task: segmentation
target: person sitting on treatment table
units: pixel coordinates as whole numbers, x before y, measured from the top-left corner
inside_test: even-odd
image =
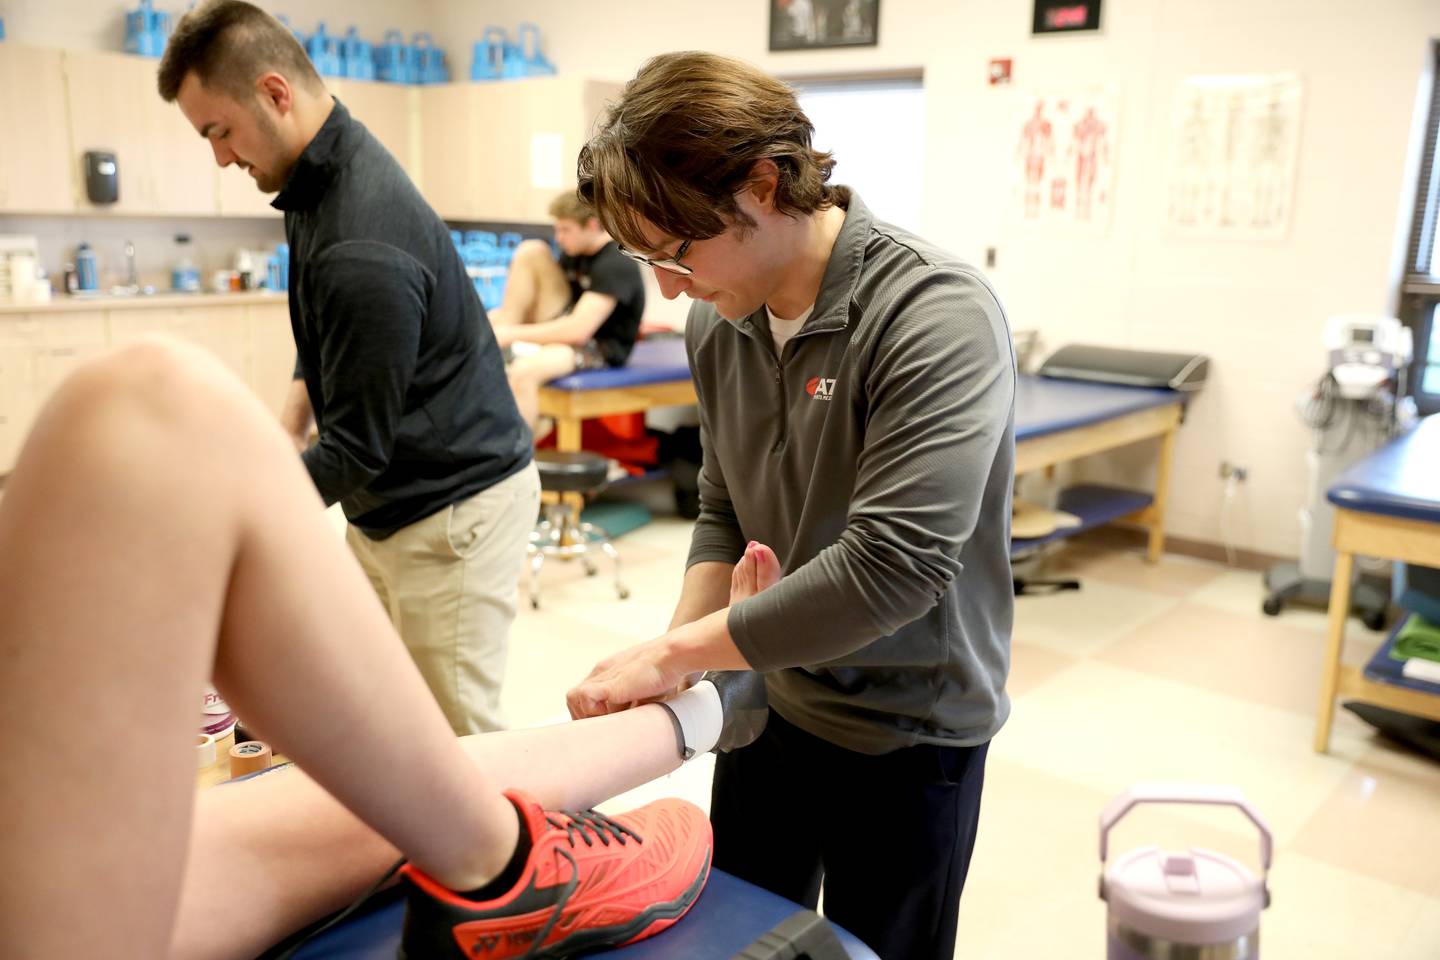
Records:
[[[576,811],[674,769],[693,752],[745,744],[765,720],[763,694],[741,674],[721,675],[674,700],[588,721],[456,740],[356,561],[335,534],[291,442],[260,401],[215,358],[197,347],[156,338],[89,363],[62,385],[39,415],[0,500],[0,731],[10,751],[0,775],[6,841],[0,845],[0,939],[6,959],[251,957],[295,929],[347,904],[404,854],[407,915],[402,947],[411,959],[469,957],[471,944],[499,934],[505,942],[489,957],[519,957],[541,946],[560,958],[662,931],[698,897],[710,865],[710,829],[701,811],[682,801],[662,801],[614,818]],[[229,702],[301,768],[195,793],[194,709],[210,678]],[[773,555],[755,555],[734,569],[736,597],[750,596],[779,576]]]
[[[628,259],[600,225],[593,209],[572,191],[557,196],[550,205],[556,243],[562,252],[557,261],[548,245],[538,240],[525,240],[517,248],[509,269],[502,304],[489,314],[497,340],[511,357],[506,372],[521,414],[534,431],[539,417],[539,390],[545,383],[574,371],[624,366],[636,342],[645,306],[645,290],[638,265]]]

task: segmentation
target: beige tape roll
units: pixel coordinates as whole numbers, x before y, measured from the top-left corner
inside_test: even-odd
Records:
[[[230,775],[231,779],[266,769],[271,765],[272,752],[269,746],[261,741],[248,741],[232,746],[229,752]]]
[[[196,740],[198,769],[205,769],[216,762],[216,749],[214,736],[207,734],[198,734]]]

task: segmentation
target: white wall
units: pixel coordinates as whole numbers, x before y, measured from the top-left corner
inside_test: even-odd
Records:
[[[1222,486],[1216,471],[1222,458],[1249,467],[1249,477],[1227,519],[1236,546],[1282,554],[1298,551],[1297,511],[1304,499],[1306,434],[1293,413],[1293,399],[1320,374],[1322,320],[1333,312],[1382,312],[1390,307],[1398,217],[1411,200],[1404,178],[1414,103],[1430,37],[1440,36],[1440,2],[1425,0],[1107,0],[1102,35],[1031,38],[1029,0],[883,0],[878,48],[769,54],[766,0],[705,4],[615,0],[599,5],[550,0],[436,0],[441,34],[467,40],[491,22],[511,27],[524,18],[540,24],[548,57],[562,69],[608,79],[626,80],[646,57],[669,50],[699,47],[745,58],[781,76],[919,66],[926,72],[926,234],[978,263],[991,245],[999,251],[995,278],[1016,327],[1039,327],[1048,349],[1072,340],[1208,353],[1214,360],[1212,382],[1192,406],[1178,446],[1168,525],[1174,534],[1219,543]],[[1196,240],[1166,236],[1163,199],[1171,105],[1177,83],[1193,74],[1298,72],[1305,83],[1298,182],[1290,234],[1282,240]],[[1094,237],[1020,225],[1010,211],[1009,192],[1014,135],[1008,92],[985,82],[989,58],[1014,57],[1016,89],[1051,90],[1116,82],[1121,94],[1114,217],[1108,232]],[[1147,453],[1086,467],[1086,474],[1148,477]]]
[[[1305,497],[1302,455],[1308,439],[1292,411],[1293,398],[1319,374],[1322,319],[1335,311],[1382,312],[1390,308],[1399,216],[1410,200],[1405,174],[1415,96],[1431,37],[1440,35],[1440,1],[1416,0],[1107,0],[1101,36],[1029,37],[1030,0],[883,0],[877,48],[777,53],[766,51],[768,0],[731,0],[721,3],[547,0],[296,0],[266,5],[308,31],[322,16],[333,31],[355,22],[369,36],[388,28],[431,29],[446,48],[456,75],[468,76],[471,44],[491,22],[512,28],[524,19],[540,25],[548,57],[563,70],[604,79],[627,80],[648,55],[696,46],[749,59],[780,76],[922,67],[926,77],[925,234],[978,263],[989,246],[999,251],[994,276],[1016,327],[1039,327],[1049,348],[1075,340],[1209,353],[1214,361],[1212,382],[1193,405],[1178,448],[1169,524],[1176,535],[1220,541],[1220,459],[1243,463],[1251,473],[1229,519],[1237,546],[1284,554],[1298,550],[1297,510]],[[1177,82],[1190,74],[1298,72],[1305,84],[1297,189],[1290,235],[1277,241],[1179,239],[1165,234],[1163,199],[1171,102]],[[1008,202],[1014,140],[1008,92],[986,85],[986,61],[996,55],[1015,59],[1015,89],[1051,90],[1116,82],[1121,94],[1114,217],[1107,233],[1092,237],[1021,226]],[[9,38],[39,45],[119,48],[125,4],[101,0],[0,0]],[[1103,476],[1148,470],[1148,457],[1139,455],[1085,468]]]

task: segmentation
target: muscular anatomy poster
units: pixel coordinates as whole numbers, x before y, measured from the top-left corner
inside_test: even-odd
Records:
[[[1187,235],[1284,236],[1290,222],[1298,152],[1302,83],[1295,75],[1193,77],[1182,83],[1175,97],[1172,122],[1168,186],[1168,225],[1173,232]]]
[[[1113,198],[1118,138],[1118,89],[1112,85],[1055,94],[1028,93],[1019,97],[1014,156],[1016,205],[1020,219],[1026,222],[1060,224],[1104,231],[1109,227]]]

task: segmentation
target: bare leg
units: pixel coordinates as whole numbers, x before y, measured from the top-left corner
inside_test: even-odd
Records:
[[[575,351],[571,346],[563,344],[547,344],[535,353],[514,359],[507,368],[507,376],[521,414],[533,432],[539,419],[539,390],[547,382],[570,373],[575,369]]]
[[[225,960],[252,956],[293,931],[348,904],[370,886],[399,855],[396,849],[354,816],[298,769],[201,792],[199,796],[172,957],[188,960]],[[503,787],[519,787],[548,808],[584,809],[679,767],[671,719],[653,705],[577,722],[462,738],[461,743],[475,763]],[[734,569],[730,599],[733,603],[773,585],[781,576],[778,562],[770,548],[755,542]],[[247,903],[249,911],[214,911],[215,902]]]
[[[171,957],[191,959],[249,958],[306,924],[344,907],[372,885],[401,854],[297,768],[203,791],[199,795]],[[501,786],[523,789],[548,809],[587,809],[604,799],[675,770],[680,765],[672,724],[661,708],[651,706],[588,721],[462,738],[460,742],[476,765]],[[245,903],[246,911],[215,910],[216,903]],[[389,778],[392,772],[376,767],[373,774]]]
[[[193,795],[193,728],[203,684],[212,674],[220,691],[358,816],[444,882],[466,889],[498,874],[514,849],[519,824],[497,786],[466,759],[360,571],[323,519],[318,499],[289,441],[265,410],[217,361],[195,348],[157,341],[138,345],[85,368],[62,387],[38,420],[0,504],[0,734],[11,750],[0,777],[6,840],[0,847],[0,922],[7,958],[81,956],[103,943],[109,956],[157,957],[169,948],[179,898]],[[124,731],[124,744],[96,745],[100,732]]]
[[[489,313],[492,325],[515,324],[547,321],[555,318],[570,304],[571,290],[548,244],[534,239],[524,241],[517,247],[508,270],[502,302],[499,307]]]

